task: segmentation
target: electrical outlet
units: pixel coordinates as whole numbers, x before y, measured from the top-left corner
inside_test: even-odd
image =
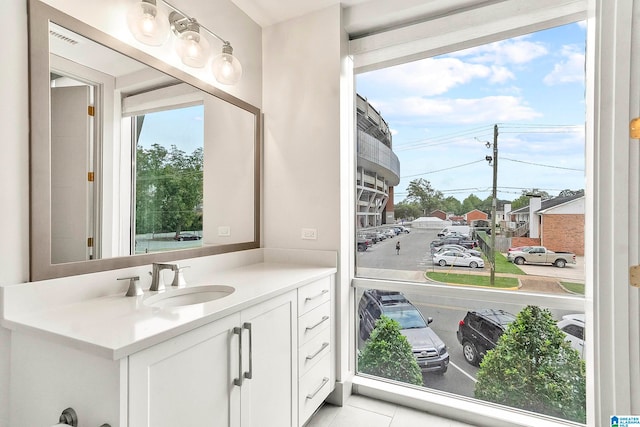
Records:
[[[317,238],[317,229],[313,228],[303,228],[301,231],[301,238],[304,240],[316,240]]]
[[[218,236],[230,236],[230,227],[228,226],[219,226],[218,229]]]

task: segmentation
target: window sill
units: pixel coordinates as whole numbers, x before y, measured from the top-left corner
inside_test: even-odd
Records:
[[[481,403],[476,400],[426,391],[412,387],[384,381],[363,376],[355,375],[353,379],[353,393],[412,408],[450,419],[480,426],[503,427],[527,427],[534,426],[539,427],[582,426],[582,424],[547,417],[521,413],[490,403]]]

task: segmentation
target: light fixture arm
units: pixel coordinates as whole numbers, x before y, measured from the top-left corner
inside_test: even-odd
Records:
[[[173,10],[169,17],[173,32],[180,32],[184,31],[188,29],[189,24],[196,23],[199,29],[204,30],[212,36],[217,39],[225,45],[230,45],[230,42],[221,37],[194,19],[190,17],[185,13],[173,5],[164,0],[161,0],[167,7]]]

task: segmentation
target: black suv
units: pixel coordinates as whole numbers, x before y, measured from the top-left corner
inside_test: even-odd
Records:
[[[502,310],[486,309],[476,311],[469,311],[466,315],[464,319],[460,321],[457,333],[457,339],[462,344],[464,357],[467,362],[473,365],[478,365],[486,353],[495,347],[499,338],[505,330],[508,324],[515,320],[516,317],[512,314]]]
[[[445,344],[429,326],[433,320],[430,316],[426,321],[420,312],[402,293],[389,291],[365,290],[359,304],[359,328],[360,338],[362,343],[368,339],[375,326],[375,322],[383,315],[395,320],[400,324],[401,332],[407,339],[411,346],[419,366],[423,372],[433,372],[441,374],[446,373],[449,362],[449,355]]]

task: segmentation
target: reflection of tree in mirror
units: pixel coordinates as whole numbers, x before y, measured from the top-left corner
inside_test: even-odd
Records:
[[[203,148],[196,148],[192,154],[187,154],[172,144],[170,151],[157,144],[152,144],[148,150],[138,145],[136,159],[136,234],[173,232],[178,233],[183,230],[202,230],[203,174]]]

